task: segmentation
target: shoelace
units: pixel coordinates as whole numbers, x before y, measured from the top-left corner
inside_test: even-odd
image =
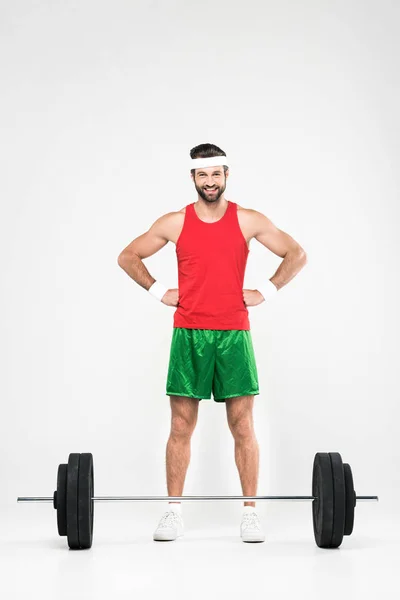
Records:
[[[175,522],[179,519],[180,515],[177,513],[172,511],[168,511],[163,515],[161,519],[158,527],[159,529],[163,528],[167,528],[175,524]]]
[[[243,516],[242,525],[244,529],[252,528],[261,531],[258,515],[254,512],[250,513],[245,513]]]

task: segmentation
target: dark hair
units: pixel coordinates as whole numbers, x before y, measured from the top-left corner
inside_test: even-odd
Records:
[[[196,146],[190,150],[190,156],[192,159],[199,158],[207,158],[221,156],[225,156],[226,158],[226,153],[222,149],[215,145],[210,143],[201,144]],[[226,177],[226,172],[229,166],[223,165],[224,173]],[[194,178],[195,175],[195,169],[191,169],[191,172]]]

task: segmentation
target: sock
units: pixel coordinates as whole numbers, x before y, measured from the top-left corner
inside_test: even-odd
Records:
[[[180,514],[182,513],[182,510],[181,503],[168,503],[168,510],[171,511],[176,512]]]
[[[257,512],[256,508],[252,506],[243,506],[243,512],[244,514],[253,512]]]

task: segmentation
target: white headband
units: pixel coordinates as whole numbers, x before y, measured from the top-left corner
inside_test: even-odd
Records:
[[[226,156],[215,156],[217,157],[191,159],[190,165],[190,169],[197,169],[195,168],[218,166],[224,165],[228,166],[228,161]]]

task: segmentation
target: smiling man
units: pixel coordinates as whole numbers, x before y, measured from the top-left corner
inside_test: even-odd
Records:
[[[244,496],[255,496],[257,491],[259,464],[259,450],[253,423],[254,396],[259,394],[258,376],[250,329],[248,308],[267,302],[303,268],[307,260],[305,251],[291,236],[279,229],[262,213],[226,199],[224,194],[229,173],[229,162],[224,152],[217,146],[207,143],[194,147],[190,152],[190,172],[198,196],[196,201],[176,211],[167,213],[155,221],[148,231],[133,240],[119,255],[118,263],[132,279],[165,305],[175,307],[173,329],[166,386],[171,408],[171,430],[166,450],[167,487],[169,496],[182,496],[185,478],[190,459],[191,437],[197,422],[199,401],[212,397],[216,403],[225,403],[228,425],[235,442],[235,459]],[[283,260],[270,280],[261,275],[257,290],[242,289],[250,242],[254,238]],[[170,289],[150,275],[142,261],[164,247],[170,241],[175,244],[178,263],[178,289]],[[153,540],[173,540],[184,534],[181,502],[170,502],[153,535]],[[261,542],[265,539],[254,502],[245,501],[240,529],[242,541]]]

